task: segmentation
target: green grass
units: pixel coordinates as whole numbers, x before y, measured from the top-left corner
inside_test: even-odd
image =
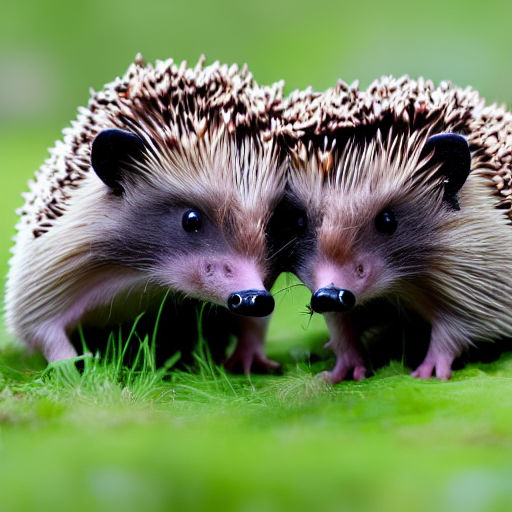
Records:
[[[151,349],[147,340],[140,345],[143,356],[136,368],[120,367],[118,359],[85,358],[83,372],[78,372],[72,362],[55,363],[46,368],[42,360],[10,346],[0,354],[0,510],[141,510],[384,510],[428,510],[452,511],[509,510],[512,499],[512,356],[505,356],[497,363],[469,367],[456,373],[451,382],[417,381],[407,376],[407,369],[395,363],[360,383],[346,382],[332,388],[314,376],[326,363],[287,363],[283,376],[232,376],[210,362],[204,350],[198,350],[195,367],[189,371],[154,372]]]

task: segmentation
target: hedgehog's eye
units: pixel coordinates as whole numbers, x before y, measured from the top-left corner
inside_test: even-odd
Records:
[[[394,214],[392,210],[386,209],[381,212],[376,216],[375,220],[375,224],[376,228],[380,233],[389,234],[389,235],[394,233],[397,227],[397,222]]]
[[[306,230],[307,224],[307,220],[305,215],[304,214],[300,214],[296,219],[296,223],[297,233],[300,235],[304,234]]]
[[[182,220],[182,225],[184,230],[188,232],[197,232],[201,228],[202,222],[201,215],[198,211],[192,210],[187,210],[184,214]]]

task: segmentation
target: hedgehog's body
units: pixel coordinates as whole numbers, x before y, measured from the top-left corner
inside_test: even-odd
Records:
[[[327,375],[333,383],[352,375],[356,380],[365,376],[366,368],[360,346],[360,332],[352,320],[352,308],[378,297],[386,297],[415,310],[432,325],[430,347],[423,363],[413,372],[413,376],[449,378],[453,359],[470,344],[512,336],[512,263],[506,249],[512,247],[512,228],[510,221],[510,197],[512,134],[512,115],[494,106],[485,108],[476,93],[444,84],[438,89],[429,82],[415,82],[405,78],[398,81],[386,78],[362,92],[340,83],[337,88],[322,95],[309,93],[292,95],[287,113],[292,138],[291,199],[307,213],[309,227],[296,247],[295,271],[313,292],[312,305],[314,310],[325,313],[331,336],[330,346],[337,355],[336,367]]]
[[[159,62],[155,67],[145,66],[139,58],[124,76],[92,96],[88,108],[83,110],[37,175],[23,207],[7,285],[6,318],[11,331],[32,347],[40,349],[49,361],[75,356],[68,334],[81,322],[95,326],[133,318],[136,313],[159,304],[167,290],[214,303],[228,305],[233,311],[252,316],[267,316],[274,305],[265,288],[275,277],[266,255],[265,226],[284,188],[283,166],[271,135],[271,111],[281,95],[280,87],[260,88],[245,69],[215,65],[203,68],[201,61],[196,68],[176,67],[171,61]],[[248,371],[253,361],[268,364],[261,351],[265,320],[240,316],[239,348],[236,356]]]

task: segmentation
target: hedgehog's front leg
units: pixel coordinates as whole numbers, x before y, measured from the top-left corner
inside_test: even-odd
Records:
[[[59,288],[54,292],[45,294],[44,299],[40,296],[30,296],[30,302],[38,304],[39,317],[30,322],[30,316],[26,317],[18,330],[23,338],[27,340],[29,345],[40,350],[48,362],[52,362],[77,357],[77,353],[70,341],[68,333],[72,332],[77,325],[82,322],[86,314],[90,314],[94,325],[106,325],[110,317],[115,313],[116,318],[124,319],[124,313],[130,319],[130,306],[126,300],[122,300],[122,310],[118,311],[114,306],[114,299],[126,289],[136,289],[137,285],[143,286],[146,282],[135,272],[106,267],[100,270],[88,271],[84,270],[82,275],[74,280],[69,274],[64,288]],[[143,303],[142,295],[139,304]]]
[[[450,379],[452,372],[452,364],[454,360],[460,353],[460,345],[453,342],[453,336],[442,322],[433,322],[432,328],[431,341],[425,359],[411,375],[417,378],[428,379],[435,373],[436,377],[442,380],[446,380]]]
[[[329,329],[330,336],[330,340],[324,347],[332,349],[336,356],[336,362],[335,366],[331,371],[325,372],[321,375],[329,382],[335,384],[352,376],[354,380],[362,380],[366,375],[366,368],[364,362],[360,340],[360,335],[349,313],[326,313],[324,316]]]
[[[35,332],[26,336],[29,346],[39,349],[48,362],[53,362],[72,358],[77,356],[77,352],[72,345],[64,329],[60,323],[55,320],[40,325]]]
[[[264,371],[270,371],[278,369],[280,365],[278,362],[270,360],[265,356],[263,347],[270,316],[261,318],[255,317],[240,317],[236,319],[237,326],[235,332],[237,339],[237,344],[233,353],[225,362],[225,367],[230,371],[237,369],[241,369],[245,374],[249,374],[251,370]]]

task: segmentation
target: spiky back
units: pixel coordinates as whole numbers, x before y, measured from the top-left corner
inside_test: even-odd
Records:
[[[176,67],[172,59],[156,62],[156,66],[146,65],[139,54],[124,76],[106,85],[101,92],[91,92],[88,108],[79,108],[79,116],[63,133],[65,137],[50,150],[50,157],[36,173],[36,180],[29,183],[30,190],[25,196],[25,204],[18,212],[20,216],[19,231],[38,237],[51,229],[55,220],[63,215],[75,190],[83,186],[90,171],[90,149],[92,140],[101,131],[108,128],[119,128],[137,133],[154,148],[160,171],[168,170],[170,166],[165,157],[169,156],[173,162],[173,172],[165,177],[165,182],[178,191],[207,190],[204,169],[209,171],[207,181],[223,186],[226,196],[236,193],[242,202],[256,202],[255,197],[272,189],[283,177],[272,172],[277,152],[271,139],[272,113],[281,100],[282,87],[280,83],[268,88],[258,86],[245,66],[240,69],[235,65],[230,67],[216,63],[206,67],[202,57],[194,68],[188,68],[185,62]],[[257,166],[254,162],[260,159],[267,165]],[[218,162],[227,154],[230,162]],[[152,179],[152,169],[148,167],[148,181]],[[153,177],[162,181],[162,174]],[[231,172],[229,179],[225,179],[227,172]],[[205,168],[204,163],[214,164]]]

